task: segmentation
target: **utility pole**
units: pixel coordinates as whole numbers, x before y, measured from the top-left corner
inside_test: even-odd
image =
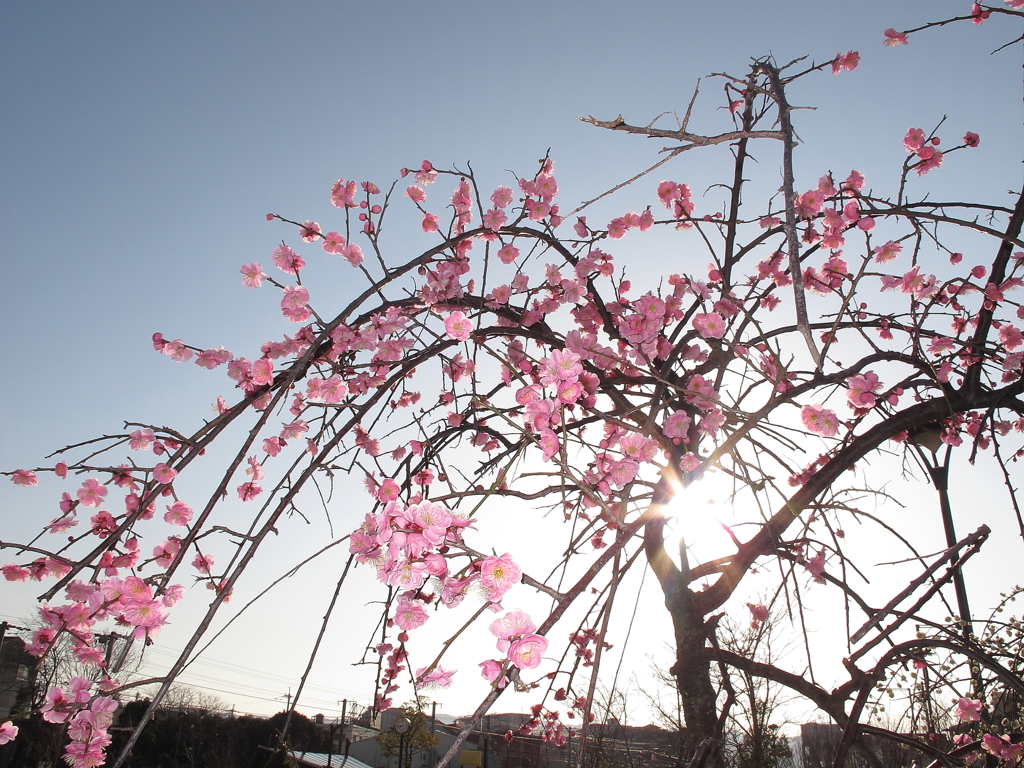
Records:
[[[435,738],[436,726],[436,713],[438,705],[438,702],[434,701],[432,703],[431,726],[431,736]],[[436,764],[437,760],[437,747],[433,746],[431,749],[431,762]]]
[[[936,431],[928,431],[919,433],[911,437],[911,441],[918,449],[918,453],[929,474],[931,480],[939,496],[940,510],[947,547],[953,547],[957,543],[948,491],[949,465],[953,446],[947,445],[942,462],[939,461],[938,452],[942,445],[940,433]],[[959,615],[961,633],[968,646],[972,641],[973,627],[962,570],[958,565],[953,574],[953,581]],[[922,448],[932,452],[932,461],[928,460]]]
[[[940,509],[947,546],[951,548],[957,543],[948,491],[949,466],[952,454],[952,445],[946,445],[943,459],[940,464],[938,453],[942,445],[940,432],[931,430],[911,436],[911,441],[917,448],[919,457],[926,468],[939,497]],[[975,641],[973,623],[969,606],[966,588],[961,567],[957,564],[952,577],[957,604],[960,631],[966,648],[970,648]],[[971,662],[973,688],[975,697],[984,701],[984,682],[981,676],[980,669]],[[929,461],[923,449],[931,452],[933,460]]]
[[[97,636],[97,642],[105,646],[105,658],[104,669],[110,669],[110,665],[115,639],[118,636],[113,633],[109,633],[105,634],[101,634]]]
[[[482,768],[488,768],[489,748],[490,719],[490,715],[485,715],[483,740],[484,740],[483,748],[482,763],[483,763]]]
[[[348,750],[348,742],[346,732],[347,699],[341,701],[342,705],[342,711],[340,725],[339,750],[340,752],[344,746],[344,752],[347,756]],[[332,750],[333,748],[333,736],[332,738]]]

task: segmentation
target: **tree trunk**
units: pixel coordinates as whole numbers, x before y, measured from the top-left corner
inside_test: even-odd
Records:
[[[675,679],[681,696],[686,729],[684,758],[688,764],[699,750],[703,756],[698,765],[725,768],[721,742],[721,734],[717,733],[718,712],[716,691],[712,683],[710,663],[702,651],[705,647],[708,629],[703,617],[693,611],[690,590],[685,588],[674,605],[666,601],[673,620],[676,645],[676,661],[671,671]]]

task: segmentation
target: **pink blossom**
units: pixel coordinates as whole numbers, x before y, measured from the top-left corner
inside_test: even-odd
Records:
[[[694,329],[704,338],[721,338],[725,335],[726,329],[726,325],[723,317],[717,313],[695,314],[692,321]]]
[[[1020,347],[1024,342],[1024,336],[1018,328],[1010,324],[1003,324],[999,330],[999,337],[1000,341],[1007,350],[1013,351]]]
[[[415,203],[421,203],[425,201],[426,195],[424,190],[420,187],[415,185],[411,185],[405,190],[405,195]]]
[[[1016,761],[1024,751],[1024,744],[1013,744],[1007,734],[1000,737],[990,733],[985,733],[982,738],[982,748],[996,757],[1012,763]]]
[[[308,425],[304,420],[298,419],[290,423],[284,425],[280,436],[282,440],[297,439],[302,437],[308,430]]]
[[[331,232],[324,236],[322,247],[325,252],[332,254],[341,254],[346,244],[345,238],[339,232]]]
[[[290,274],[296,274],[298,270],[305,266],[304,260],[287,245],[283,244],[272,251],[272,258],[276,266],[283,272]]]
[[[621,239],[626,233],[629,227],[623,217],[617,217],[610,222],[607,228],[609,237],[613,239]]]
[[[180,540],[172,536],[153,549],[153,557],[156,563],[160,567],[165,568],[170,565],[180,549]]]
[[[116,530],[117,526],[112,515],[104,510],[102,510],[91,517],[90,524],[92,532],[100,538],[105,538],[111,534]]]
[[[492,683],[496,683],[498,688],[504,688],[508,682],[508,678],[502,675],[503,670],[503,666],[502,662],[495,660],[487,660],[478,665],[481,669],[481,675],[488,681]]]
[[[438,223],[439,217],[435,214],[425,213],[422,222],[422,230],[429,233],[438,231]]]
[[[29,487],[38,485],[38,480],[34,471],[22,469],[15,469],[11,479],[16,486]]]
[[[134,600],[127,604],[124,610],[124,618],[135,627],[154,628],[163,625],[167,618],[167,610],[160,599],[144,599],[142,600]]]
[[[795,202],[796,212],[799,218],[806,219],[810,219],[817,215],[820,210],[824,200],[823,195],[815,189],[799,196]]]
[[[924,147],[918,152],[918,156],[922,159],[914,167],[919,176],[923,175],[934,169],[941,167],[943,160],[943,153],[931,147]]]
[[[299,232],[301,239],[305,242],[315,242],[321,233],[320,225],[315,222],[308,220],[299,226]]]
[[[492,556],[485,559],[480,565],[480,583],[487,589],[487,599],[491,602],[499,602],[507,591],[515,584],[521,580],[521,570],[514,562],[511,555],[507,553],[499,557]]]
[[[214,557],[211,555],[203,555],[197,552],[191,564],[201,573],[209,575],[214,564]]]
[[[165,606],[172,607],[180,601],[184,597],[185,589],[182,585],[170,585],[164,591],[162,599]]]
[[[193,511],[188,504],[179,500],[168,506],[167,511],[164,516],[164,520],[172,525],[181,526],[186,526],[191,520],[193,515]]]
[[[518,257],[520,252],[516,247],[510,244],[507,244],[498,250],[497,254],[499,259],[506,264],[512,264]]]
[[[551,429],[542,429],[539,434],[539,443],[542,450],[543,459],[545,462],[551,460],[559,451],[561,447],[557,436]]]
[[[425,186],[432,183],[436,180],[437,174],[432,165],[429,161],[425,160],[421,164],[421,170],[415,173],[415,178],[418,184]]]
[[[895,287],[899,286],[903,293],[912,295],[919,300],[923,300],[934,294],[936,290],[936,279],[934,275],[924,275],[920,274],[920,267],[916,266],[906,273],[899,279]],[[887,276],[883,276],[883,289],[886,288],[884,278]]]
[[[250,477],[254,481],[259,481],[265,478],[265,473],[259,460],[255,456],[251,456],[246,460],[249,466],[245,471],[246,475]]]
[[[239,499],[243,502],[249,502],[256,498],[263,490],[259,485],[253,482],[246,482],[239,486],[236,490]]]
[[[533,669],[539,666],[542,660],[542,655],[547,648],[548,642],[545,637],[534,634],[529,634],[511,643],[507,655],[514,665],[520,669]]]
[[[980,713],[983,704],[980,700],[964,698],[963,697],[958,700],[955,715],[961,722],[970,721],[976,722],[981,720]]]
[[[490,198],[496,208],[502,209],[508,206],[513,201],[513,191],[509,188],[505,186],[498,186],[491,195]]]
[[[889,28],[884,31],[885,38],[884,45],[888,47],[894,47],[908,44],[908,37],[906,34],[898,32],[894,28]]]
[[[490,209],[483,214],[483,224],[486,228],[496,232],[507,223],[507,216],[503,210],[497,208]]]
[[[568,350],[553,349],[549,357],[543,358],[540,365],[541,383],[546,386],[557,386],[562,382],[571,383],[576,381],[583,372],[583,368],[580,355]]]
[[[536,631],[536,626],[526,613],[517,610],[509,612],[489,625],[489,631],[498,639],[497,646],[500,651],[505,652],[509,650],[512,638],[519,636],[528,635]]]
[[[303,322],[311,317],[311,312],[308,307],[309,297],[308,290],[303,286],[286,286],[284,290],[284,295],[280,304],[282,310],[282,314],[292,322]]]
[[[332,188],[332,203],[335,207],[342,208],[354,208],[358,205],[354,200],[357,189],[356,181],[347,181],[343,179],[339,179],[334,184]]]
[[[5,744],[15,739],[18,733],[19,728],[9,721],[0,724],[0,745]]]
[[[239,272],[243,275],[243,285],[252,288],[259,288],[263,282],[267,277],[260,264],[255,262],[250,264],[243,264]]]
[[[339,253],[352,267],[357,267],[364,261],[364,256],[360,246],[355,244],[349,244]]]
[[[689,379],[686,388],[687,392],[684,396],[686,402],[695,405],[702,410],[707,411],[714,407],[715,403],[719,398],[712,383],[699,374],[696,374]]]
[[[834,437],[838,431],[839,420],[834,412],[816,404],[804,406],[801,411],[801,418],[808,430],[826,437]]]
[[[748,602],[747,606],[750,611],[752,619],[751,624],[751,628],[758,629],[769,617],[769,610],[764,604],[749,604]]]
[[[78,524],[78,520],[72,516],[63,516],[50,522],[45,528],[51,533],[56,534],[64,533]]]
[[[392,479],[388,478],[383,481],[378,488],[375,495],[378,500],[384,503],[398,500],[400,493],[400,486]]]
[[[394,614],[394,622],[403,630],[408,631],[417,628],[426,622],[428,618],[425,608],[425,604],[422,600],[416,599],[401,598]]]
[[[673,412],[664,422],[663,429],[665,436],[676,441],[680,441],[689,442],[688,438],[689,430],[692,425],[692,420],[688,414],[681,410]]]
[[[842,70],[851,71],[857,67],[859,63],[859,52],[851,50],[845,54],[838,54],[832,65],[832,70],[833,74],[838,75]]]
[[[454,311],[445,318],[444,324],[447,336],[452,339],[459,341],[466,341],[469,337],[472,330],[472,324],[463,312],[459,311]]]
[[[439,666],[427,673],[425,668],[420,668],[416,670],[416,679],[421,686],[432,688],[449,688],[452,682],[451,677],[456,672],[453,670],[446,670]]]
[[[856,170],[852,170],[849,176],[842,184],[843,189],[859,190],[863,188],[865,181],[863,174]]]
[[[902,246],[897,242],[889,241],[884,244],[876,247],[872,250],[873,258],[876,263],[886,263],[896,258],[902,250]]]
[[[862,375],[856,375],[847,380],[848,389],[847,396],[849,404],[854,408],[873,408],[876,402],[875,393],[882,389],[878,376],[869,370]]]
[[[536,194],[546,202],[550,203],[558,195],[558,187],[554,176],[549,173],[541,173],[534,182],[534,189]]]
[[[166,464],[164,463],[158,463],[153,470],[153,475],[157,482],[163,484],[169,484],[175,479],[177,472]]]
[[[903,144],[907,152],[913,153],[919,151],[925,144],[926,136],[923,130],[919,128],[909,128],[903,141]]]
[[[813,580],[817,583],[825,583],[824,573],[825,555],[824,548],[805,563],[805,567],[812,576]]]
[[[89,478],[83,482],[82,488],[77,491],[77,498],[82,505],[88,507],[99,507],[103,502],[107,494],[107,489],[94,478]]]
[[[185,362],[192,358],[193,352],[185,346],[180,338],[170,342],[165,342],[162,348],[162,354],[170,357],[177,362]]]
[[[701,432],[712,436],[716,434],[726,422],[726,416],[721,410],[716,408],[707,413],[701,421],[699,427]]]
[[[219,366],[229,362],[231,359],[231,353],[222,346],[216,349],[208,349],[200,352],[196,359],[196,364],[208,370],[212,370]]]
[[[552,211],[557,209],[557,206],[551,206],[545,202],[531,199],[528,198],[523,205],[531,221],[541,221],[545,218],[550,215]]]
[[[8,564],[0,567],[0,572],[2,572],[6,581],[17,582],[24,582],[30,577],[31,572],[26,568],[12,564]]]

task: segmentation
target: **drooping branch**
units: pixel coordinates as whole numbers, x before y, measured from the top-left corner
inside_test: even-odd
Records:
[[[727,600],[755,560],[771,552],[783,533],[804,510],[844,472],[855,465],[865,456],[896,435],[939,421],[952,413],[965,411],[974,408],[986,408],[1012,398],[1024,392],[1024,381],[1019,380],[1000,390],[954,390],[944,399],[938,398],[914,404],[880,422],[862,434],[854,437],[803,485],[737,552],[715,583],[695,597],[705,615],[713,611]]]

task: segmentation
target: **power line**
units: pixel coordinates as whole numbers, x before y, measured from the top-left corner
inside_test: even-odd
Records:
[[[260,678],[279,685],[293,684],[296,678],[269,673],[249,667],[206,657],[199,657],[189,665],[206,665],[222,671],[243,674],[248,678]],[[310,683],[306,686],[333,695],[340,693],[361,698],[369,699],[365,692],[333,686]],[[154,648],[147,649],[147,653],[176,658],[179,654],[172,649]],[[192,672],[196,676],[237,685],[237,681],[226,680],[198,672]],[[187,670],[181,677],[187,676],[191,671]]]

